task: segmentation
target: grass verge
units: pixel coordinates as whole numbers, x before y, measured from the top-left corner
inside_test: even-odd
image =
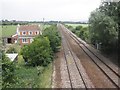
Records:
[[[52,68],[52,64],[50,64],[46,67],[44,69],[42,73],[43,74],[38,75],[38,72],[37,67],[33,67],[27,66],[24,65],[24,61],[21,55],[19,55],[18,59],[17,68],[15,72],[17,78],[17,82],[15,84],[11,85],[11,88],[51,88],[51,82]]]

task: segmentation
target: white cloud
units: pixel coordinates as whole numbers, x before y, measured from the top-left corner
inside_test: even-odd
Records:
[[[70,20],[74,21],[87,20],[91,11],[92,11],[98,7],[99,7],[100,1],[102,0],[2,0],[2,15],[3,19],[8,19],[25,20],[42,20],[43,16],[45,19],[46,20]]]

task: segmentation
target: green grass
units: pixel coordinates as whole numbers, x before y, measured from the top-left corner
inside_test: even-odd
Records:
[[[51,84],[52,80],[51,82],[52,69],[52,64],[49,64],[48,67],[45,68],[44,73],[40,75],[40,80],[41,80],[40,84],[40,88],[51,88]]]
[[[17,79],[18,81],[10,87],[15,88],[51,88],[51,82],[52,68],[52,64],[50,64],[46,67],[44,69],[42,74],[38,75],[38,72],[37,67],[32,67],[26,66],[24,65],[24,61],[21,55],[19,55],[18,59],[17,68],[15,73],[18,78]]]
[[[3,26],[2,31],[2,37],[9,37],[15,34],[16,32],[17,26],[15,25],[5,25],[7,26]]]
[[[73,26],[75,29],[75,27],[80,25],[84,27],[87,27],[89,25],[87,24],[65,24],[68,25]]]

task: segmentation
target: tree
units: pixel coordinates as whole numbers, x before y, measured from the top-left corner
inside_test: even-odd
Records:
[[[30,45],[26,46],[23,47],[21,53],[22,54],[24,59],[26,60],[29,65],[36,66],[40,65],[41,66],[45,66],[49,64],[52,60],[53,56],[52,58],[52,51],[50,46],[50,42],[48,38],[47,37],[39,36],[40,37],[36,37],[32,43]]]
[[[21,55],[22,55],[25,62],[27,64],[29,57],[30,50],[28,49],[30,49],[30,45],[24,45],[21,50]]]
[[[88,41],[89,35],[89,31],[88,27],[84,27],[83,29],[82,27],[79,33],[79,37],[84,40],[87,41]]]
[[[54,26],[51,26],[45,29],[43,33],[43,36],[48,37],[48,38],[50,41],[50,45],[53,51],[53,52],[57,52],[59,48],[58,48],[61,44],[61,38],[57,30],[57,27],[53,25]]]
[[[76,26],[75,30],[81,30],[83,28],[80,24],[80,26]]]
[[[104,14],[109,16],[116,22],[118,22],[119,18],[118,20],[119,16],[118,15],[119,6],[120,4],[117,2],[102,2],[102,3],[99,8],[100,12],[104,13]]]
[[[75,29],[70,25],[68,25],[62,24],[64,25],[70,30],[74,33],[75,33]]]
[[[111,48],[112,49],[113,46],[112,45],[114,44],[118,37],[117,38],[118,33],[116,31],[116,22],[110,17],[101,12],[97,9],[96,11],[92,12],[89,20],[90,26],[89,24],[90,28],[90,36],[92,44],[101,43],[102,43],[102,45],[103,49],[107,51],[108,49],[108,52]]]

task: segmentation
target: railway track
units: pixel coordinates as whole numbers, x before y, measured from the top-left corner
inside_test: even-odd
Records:
[[[98,52],[94,51],[95,52],[91,51],[95,49],[91,49],[88,44],[87,44],[82,40],[80,39],[70,31],[66,28],[61,25],[61,27],[65,30],[67,30],[63,32],[66,34],[69,34],[72,39],[78,44],[80,48],[82,48],[84,52],[88,55],[95,64],[106,76],[115,86],[115,87],[120,88],[119,82],[120,76],[119,71],[118,73],[118,68],[110,62],[103,57],[103,56],[98,54]],[[110,64],[107,64],[108,63]]]
[[[117,71],[119,70],[118,67],[111,62],[100,54],[91,47],[85,42],[79,38],[71,32],[69,31],[70,36],[75,40],[77,44],[81,44],[84,45],[85,49],[86,48],[95,56],[104,64],[110,69],[120,78],[120,73]],[[94,51],[94,52],[93,53],[93,51]],[[102,59],[101,60],[101,58],[102,58]],[[109,64],[108,65],[108,63],[109,63]]]
[[[72,51],[68,42],[67,43],[67,39],[63,36],[65,35],[60,34],[62,35],[62,42],[63,46],[62,44],[64,51],[65,60],[67,67],[67,69],[69,77],[70,84],[71,88],[94,88],[93,84],[92,83],[89,79],[82,65],[81,63],[80,65],[80,61],[77,57]],[[62,34],[62,31],[61,32]]]

